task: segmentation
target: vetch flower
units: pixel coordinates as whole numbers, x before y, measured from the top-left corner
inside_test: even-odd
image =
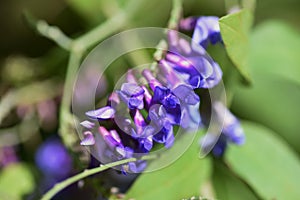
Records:
[[[166,55],[166,59],[169,65],[180,74],[184,78],[186,83],[190,85],[194,88],[212,88],[220,82],[222,78],[222,72],[220,66],[214,61],[206,55],[201,55],[194,51],[194,55],[189,55],[185,57],[180,56],[173,53],[169,53]]]
[[[220,42],[222,42],[222,40],[220,32],[219,22],[219,18],[215,16],[203,16],[198,18],[195,24],[194,30],[192,38],[194,42],[200,45],[205,48],[208,46],[209,42],[212,44],[216,44]]]
[[[221,81],[222,77],[222,72],[220,66],[209,56],[204,48],[194,41],[192,41],[190,45],[186,40],[171,32],[169,35],[169,41],[170,45],[169,50],[165,57],[165,63],[171,67],[184,81],[186,83],[190,85],[194,88],[211,88],[217,85]]]

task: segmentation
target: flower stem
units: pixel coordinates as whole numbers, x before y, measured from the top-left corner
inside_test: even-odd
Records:
[[[184,0],[172,0],[172,8],[170,16],[167,27],[168,29],[177,30],[178,28],[179,21],[181,17],[182,13],[182,1]],[[151,64],[150,69],[150,70],[154,70],[156,68],[157,64],[157,62],[161,60],[163,57],[164,53],[167,48],[167,41],[164,40],[166,39],[161,39],[158,44],[156,48],[157,49],[153,55],[154,55],[154,59],[157,60]]]
[[[141,159],[134,158],[130,158],[118,161],[104,165],[100,165],[99,167],[91,169],[84,170],[84,171],[59,183],[58,183],[44,195],[41,199],[42,200],[49,200],[54,197],[57,193],[63,190],[63,189],[76,182],[91,175],[93,175],[113,167],[117,166],[131,162],[134,162],[138,160],[149,160],[157,158],[157,155],[147,155],[140,158]]]
[[[59,121],[60,121],[59,133],[61,137],[63,142],[68,149],[72,149],[73,146],[78,140],[77,134],[73,134],[75,133],[69,128],[72,127],[73,120],[71,112],[70,113],[72,95],[73,91],[73,86],[75,79],[78,67],[79,67],[82,55],[82,53],[80,52],[71,51],[70,54],[67,70],[64,87],[64,91],[63,93],[62,100],[60,108],[60,113],[59,117],[60,117]]]
[[[168,24],[168,28],[170,29],[177,30],[178,28],[178,24],[182,14],[182,1],[184,0],[173,0],[172,3],[173,3],[172,8],[171,14]]]

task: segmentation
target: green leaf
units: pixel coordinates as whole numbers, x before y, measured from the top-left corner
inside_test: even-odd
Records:
[[[170,165],[162,169],[148,173],[145,173],[141,175],[130,189],[126,196],[128,198],[148,200],[159,199],[169,200],[180,199],[199,195],[200,187],[210,175],[211,166],[211,162],[209,158],[199,159],[199,146],[198,139],[194,139],[193,143],[187,150],[180,158]],[[171,152],[167,151],[165,155],[158,160],[156,160],[152,163],[150,163],[149,168],[157,167],[157,164],[163,161],[169,157]],[[175,150],[179,148],[182,144],[184,139],[187,139],[183,137],[191,137],[187,134],[182,136],[174,145],[170,150]]]
[[[32,174],[29,167],[27,165],[20,163],[16,164],[13,164],[8,166],[4,168],[0,175],[0,199],[4,199],[17,200],[22,199],[22,196],[27,194],[33,191],[34,187],[35,187],[33,175]]]
[[[241,1],[243,8],[246,8],[252,11],[253,13],[255,11],[256,5],[256,0],[242,0],[242,3]]]
[[[247,68],[249,45],[248,33],[252,25],[253,20],[253,16],[251,12],[247,9],[243,9],[235,13],[224,16],[219,21],[222,38],[224,42],[226,50],[228,55],[243,78],[246,83],[250,83],[251,81]]]
[[[269,21],[257,27],[253,33],[250,39],[251,43],[249,64],[252,75],[262,74],[269,76],[277,76],[300,84],[300,66],[299,68],[300,58],[299,54],[300,50],[300,34],[293,28],[286,24],[282,22],[276,21]]]
[[[249,62],[249,67],[253,80],[252,87],[247,89],[239,87],[235,94],[232,105],[233,111],[241,117],[249,120],[258,122],[272,129],[279,134],[285,139],[300,153],[300,148],[299,144],[300,138],[300,128],[299,124],[300,112],[300,107],[299,103],[300,95],[299,79],[300,75],[300,66],[299,68],[300,58],[297,53],[300,52],[300,35],[290,27],[280,22],[270,21],[262,24],[256,28],[250,38],[251,44]]]
[[[223,164],[219,162],[215,162],[215,166],[213,176],[213,183],[218,199],[227,200],[239,200],[243,199],[252,200],[256,200],[257,198],[245,183],[244,183],[232,174]]]
[[[300,163],[296,154],[290,149],[288,145],[277,137],[275,135],[272,131],[260,125],[249,122],[242,122],[242,125],[245,131],[247,140],[245,145],[241,147],[235,146],[231,146],[225,157],[228,164],[234,171],[252,187],[261,198],[266,199],[298,199],[300,195],[299,185],[300,175]]]
[[[83,0],[85,1],[79,0],[67,0],[67,3],[81,16],[89,23],[93,25],[97,25],[98,24],[103,20],[103,16],[101,12],[101,3],[103,0],[102,1],[96,0]]]

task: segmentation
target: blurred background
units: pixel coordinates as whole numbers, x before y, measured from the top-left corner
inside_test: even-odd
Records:
[[[88,158],[82,163],[73,159],[60,140],[58,134],[58,115],[66,72],[69,53],[59,47],[53,42],[39,35],[25,20],[23,14],[26,10],[38,19],[43,19],[51,25],[58,26],[64,33],[72,38],[77,37],[103,22],[108,18],[114,16],[120,7],[127,4],[127,0],[42,0],[28,0],[24,1],[10,0],[1,0],[0,5],[0,25],[1,29],[0,38],[0,170],[0,199],[37,199],[56,182],[78,172],[83,168],[93,166]],[[256,5],[254,26],[250,36],[251,43],[249,65],[249,70],[254,83],[249,87],[241,85],[233,87],[234,93],[231,105],[232,111],[241,119],[254,121],[271,129],[293,149],[299,158],[300,152],[300,128],[299,124],[300,114],[300,55],[300,2],[296,0],[258,0]],[[150,1],[143,0],[143,5],[130,23],[125,25],[124,29],[139,27],[165,27],[168,20],[171,7],[171,1],[154,0]],[[225,2],[220,0],[184,0],[184,16],[216,15],[221,16],[226,15]],[[100,194],[108,191],[100,191],[92,185],[100,184],[98,179],[86,184],[72,186],[60,194],[56,199],[70,199],[74,197],[78,199],[94,199],[96,195],[101,200]],[[131,63],[124,59],[117,62],[116,65],[121,65],[128,69]],[[103,87],[98,95],[105,96],[111,88]],[[18,180],[21,183],[14,187],[14,180]],[[126,183],[135,177],[129,177]],[[103,85],[108,85],[104,80]]]

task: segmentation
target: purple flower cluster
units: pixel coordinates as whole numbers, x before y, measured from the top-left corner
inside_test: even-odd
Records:
[[[169,38],[169,49],[164,58],[159,61],[155,71],[151,71],[147,68],[142,71],[136,71],[130,70],[126,76],[126,80],[121,86],[119,90],[113,92],[108,99],[107,105],[101,108],[85,112],[90,119],[82,122],[81,125],[85,128],[84,135],[81,145],[94,145],[98,143],[97,138],[101,138],[102,146],[100,156],[111,160],[112,161],[131,157],[135,154],[142,154],[149,153],[153,147],[155,143],[160,143],[169,149],[173,144],[175,139],[174,132],[174,126],[189,130],[196,130],[201,124],[201,119],[199,111],[200,98],[193,90],[200,88],[208,89],[217,85],[222,78],[222,72],[219,66],[206,52],[206,47],[208,42],[215,44],[222,41],[220,34],[217,17],[201,17],[187,19],[181,23],[182,25],[190,23],[190,28],[194,29],[193,42],[191,43],[178,36],[177,32],[171,30],[168,34]],[[223,130],[223,134],[221,138],[225,137],[225,141],[230,140],[236,143],[241,143],[240,138],[231,137],[232,132],[239,132],[242,136],[242,131],[238,127],[238,122],[230,119],[227,125]],[[121,167],[123,171],[139,172],[143,170],[146,165],[145,161],[139,161],[130,163]],[[100,127],[96,127],[95,121],[99,123]]]

